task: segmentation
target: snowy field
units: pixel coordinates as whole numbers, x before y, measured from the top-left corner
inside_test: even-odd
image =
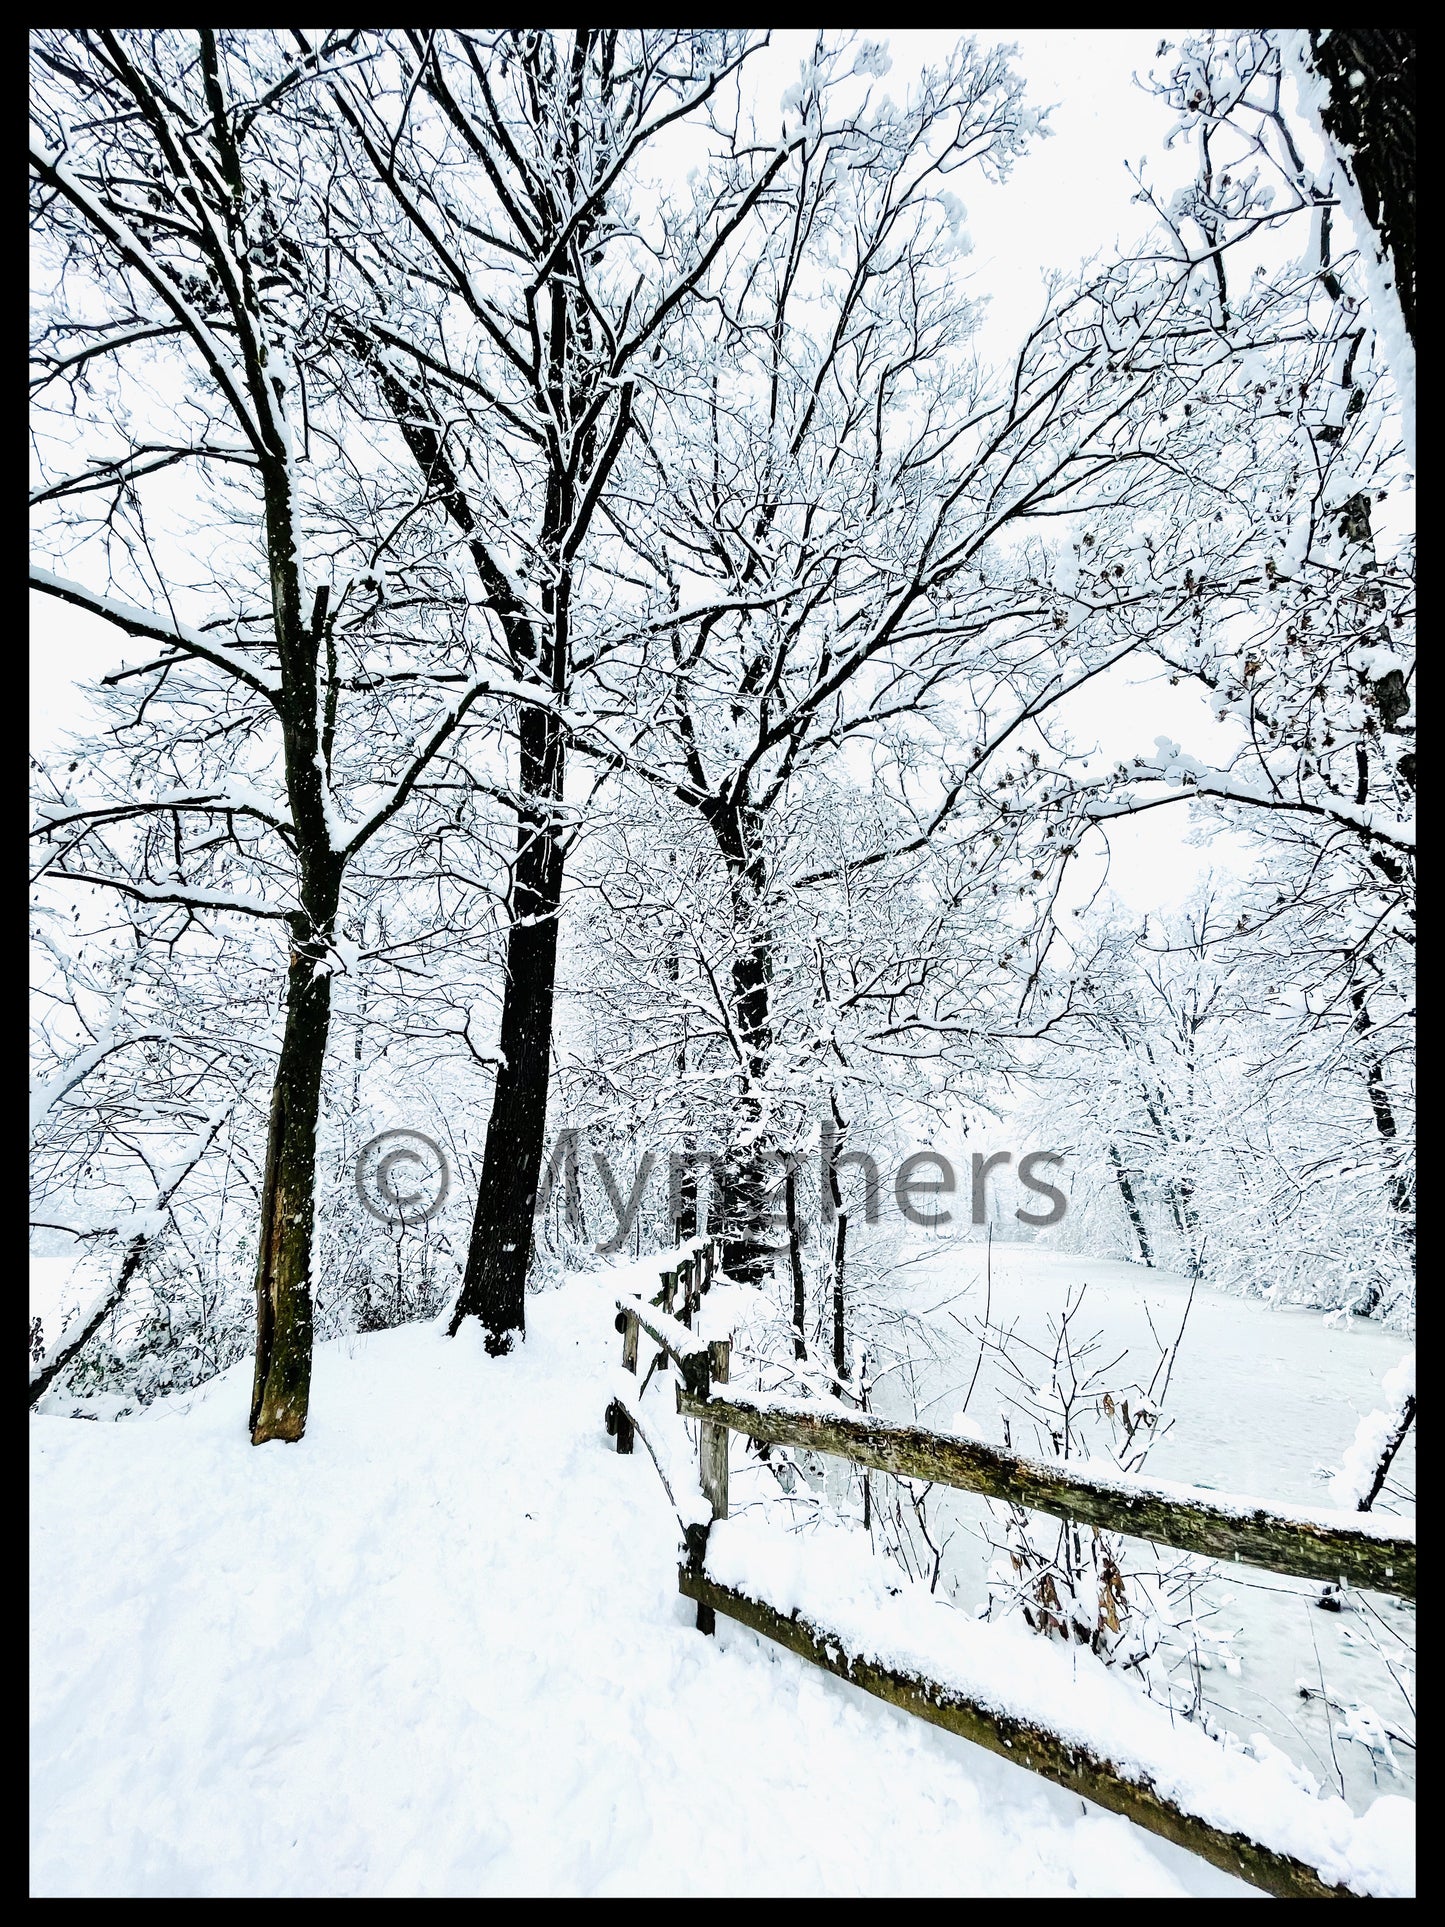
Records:
[[[255,1451],[244,1442],[248,1367],[114,1425],[47,1416],[33,1421],[32,1892],[81,1896],[613,1894],[1249,1894],[1251,1890],[1130,1825],[826,1676],[722,1620],[715,1640],[700,1637],[675,1589],[676,1525],[647,1456],[617,1457],[600,1422],[617,1356],[606,1285],[590,1278],[532,1300],[527,1346],[502,1368],[484,1359],[475,1325],[449,1343],[435,1324],[320,1347],[310,1427],[300,1447]],[[1358,1383],[1366,1395],[1381,1334],[1342,1333],[1344,1352],[1362,1336]]]

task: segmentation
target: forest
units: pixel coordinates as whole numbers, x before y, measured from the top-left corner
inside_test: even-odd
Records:
[[[30,37],[32,673],[56,717],[31,737],[30,1400],[57,1598],[112,1600],[86,1538],[172,1464],[181,1512],[236,1509],[232,1544],[269,1546],[271,1508],[316,1507],[328,1569],[370,1538],[349,1510],[378,1451],[398,1522],[441,1503],[455,1544],[456,1475],[516,1507],[486,1563],[439,1580],[487,1593],[478,1627],[525,1617],[527,1504],[560,1487],[606,1403],[569,1349],[614,1363],[613,1302],[706,1249],[722,1275],[696,1312],[758,1394],[932,1427],[997,1449],[1229,1487],[1394,1527],[1414,1508],[1414,50],[1404,30],[1209,29],[1149,35],[1126,126],[1099,124],[1117,185],[1086,260],[1049,225],[1029,168],[1073,123],[1034,86],[1025,54],[987,34],[420,28],[40,29]],[[1218,1575],[1192,1554],[737,1436],[728,1529],[866,1546],[875,1572],[1095,1668],[1127,1702],[1157,1700],[1222,1758],[1309,1754],[1346,1827],[1395,1813],[1413,1773],[1413,1627],[1400,1600],[1309,1583],[1259,1604],[1247,1708]],[[71,1858],[86,1774],[55,1756],[46,1892],[528,1891],[540,1861],[480,1872],[459,1844],[432,1886],[407,1857],[275,1860],[270,1818],[226,1848]],[[883,1892],[961,1875],[924,1852],[913,1871],[813,1872],[810,1890]],[[781,1891],[787,1857],[691,1885],[663,1851],[657,1891]],[[1085,1892],[1118,1892],[1112,1849],[1063,1845]],[[729,1553],[736,1586],[782,1580],[777,1550]],[[646,1891],[566,1861],[557,1891]],[[1177,1891],[1175,1866],[1133,1848],[1140,1891]],[[523,1473],[475,1421],[530,1441]],[[579,1807],[559,1823],[592,1836],[619,1823]],[[350,1839],[345,1802],[314,1833]],[[1326,1879],[1377,1866],[1360,1845]],[[1038,1887],[1004,1859],[997,1891]]]

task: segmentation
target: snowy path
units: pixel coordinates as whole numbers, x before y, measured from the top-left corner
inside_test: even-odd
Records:
[[[43,1895],[918,1894],[1236,1894],[1252,1890],[1028,1774],[881,1704],[721,1620],[715,1641],[699,1636],[675,1590],[676,1526],[646,1454],[616,1457],[600,1423],[616,1345],[603,1284],[583,1281],[531,1301],[529,1343],[504,1365],[484,1359],[475,1328],[449,1343],[436,1327],[414,1327],[320,1350],[309,1435],[300,1447],[249,1448],[242,1428],[250,1377],[233,1371],[197,1397],[112,1426],[49,1417],[33,1421],[32,1892]]]

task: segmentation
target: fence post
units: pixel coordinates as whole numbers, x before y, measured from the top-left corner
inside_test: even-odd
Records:
[[[699,1420],[700,1481],[703,1493],[710,1503],[714,1521],[728,1518],[729,1432],[727,1427],[704,1420]],[[712,1385],[728,1383],[730,1369],[730,1339],[723,1339],[710,1342],[707,1353],[707,1376],[709,1393]],[[713,1607],[698,1603],[696,1627],[707,1635],[715,1632],[715,1613]]]
[[[668,1316],[672,1317],[676,1285],[677,1274],[675,1270],[663,1270],[660,1274],[662,1282],[662,1308]],[[656,1368],[660,1373],[668,1371],[669,1361],[664,1350],[658,1357]]]
[[[693,1264],[691,1259],[686,1259],[677,1268],[677,1276],[682,1295],[682,1301],[680,1313],[681,1321],[687,1328],[691,1329],[693,1304]]]
[[[634,1428],[630,1419],[620,1403],[614,1400],[609,1405],[605,1416],[608,1433],[615,1434],[618,1454],[630,1454],[633,1450]],[[636,1376],[639,1328],[635,1314],[624,1310],[618,1313],[616,1322],[623,1335],[622,1365],[625,1370]]]

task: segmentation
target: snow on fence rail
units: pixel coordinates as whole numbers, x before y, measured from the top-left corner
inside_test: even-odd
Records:
[[[1135,1763],[1131,1772],[1090,1747],[1069,1741],[1045,1725],[1018,1719],[937,1680],[882,1664],[865,1654],[849,1651],[841,1634],[797,1610],[788,1615],[762,1599],[713,1580],[704,1568],[679,1567],[679,1591],[712,1614],[722,1613],[880,1699],[977,1744],[1128,1819],[1255,1886],[1281,1897],[1345,1897],[1355,1890],[1322,1879],[1318,1870],[1243,1833],[1218,1827],[1159,1793],[1153,1774]]]
[[[862,1466],[972,1491],[1209,1557],[1231,1559],[1280,1573],[1337,1582],[1414,1599],[1416,1587],[1415,1537],[1412,1523],[1357,1513],[1319,1512],[1127,1473],[1110,1466],[1042,1461],[977,1442],[861,1414],[819,1410],[809,1401],[769,1393],[702,1399],[690,1387],[678,1396],[681,1413],[741,1432],[763,1443],[791,1445],[844,1457]]]
[[[698,1629],[711,1634],[720,1611],[866,1691],[997,1753],[1116,1812],[1263,1890],[1290,1898],[1407,1892],[1393,1840],[1375,1841],[1340,1801],[1328,1820],[1298,1787],[1281,1788],[1261,1764],[1230,1754],[1227,1775],[1189,1772],[1178,1749],[1213,1743],[1164,1723],[1134,1734],[1119,1760],[1087,1730],[1070,1730],[1055,1707],[1021,1706],[988,1663],[951,1669],[938,1658],[926,1672],[911,1662],[917,1647],[891,1651],[889,1636],[828,1623],[839,1615],[798,1604],[784,1612],[741,1574],[708,1572],[710,1528],[728,1517],[728,1432],[832,1454],[895,1476],[924,1478],[1209,1556],[1415,1597],[1414,1524],[1310,1511],[1082,1464],[1058,1466],[959,1438],[781,1395],[715,1395],[729,1378],[731,1340],[701,1341],[691,1324],[719,1264],[714,1240],[695,1240],[661,1273],[662,1289],[649,1301],[632,1294],[616,1299],[624,1371],[606,1411],[607,1430],[626,1454],[641,1433],[682,1528],[687,1557],[679,1569],[679,1591],[696,1603]],[[678,1368],[677,1410],[698,1420],[701,1505],[641,1423],[636,1379],[640,1333],[661,1348],[648,1372]],[[1146,1723],[1161,1711],[1128,1688],[1127,1716]],[[1071,1680],[1058,1699],[1076,1698],[1079,1682]]]
[[[1218,1743],[1085,1653],[943,1607],[926,1586],[879,1562],[858,1533],[824,1526],[800,1540],[747,1517],[713,1523],[703,1562],[688,1560],[679,1569],[679,1591],[712,1612],[725,1614],[874,1696],[960,1736],[1125,1817],[1252,1885],[1288,1898],[1405,1894],[1413,1889],[1412,1803],[1387,1796],[1361,1818],[1333,1793],[1321,1799],[1296,1781],[1280,1755],[1257,1758]]]

